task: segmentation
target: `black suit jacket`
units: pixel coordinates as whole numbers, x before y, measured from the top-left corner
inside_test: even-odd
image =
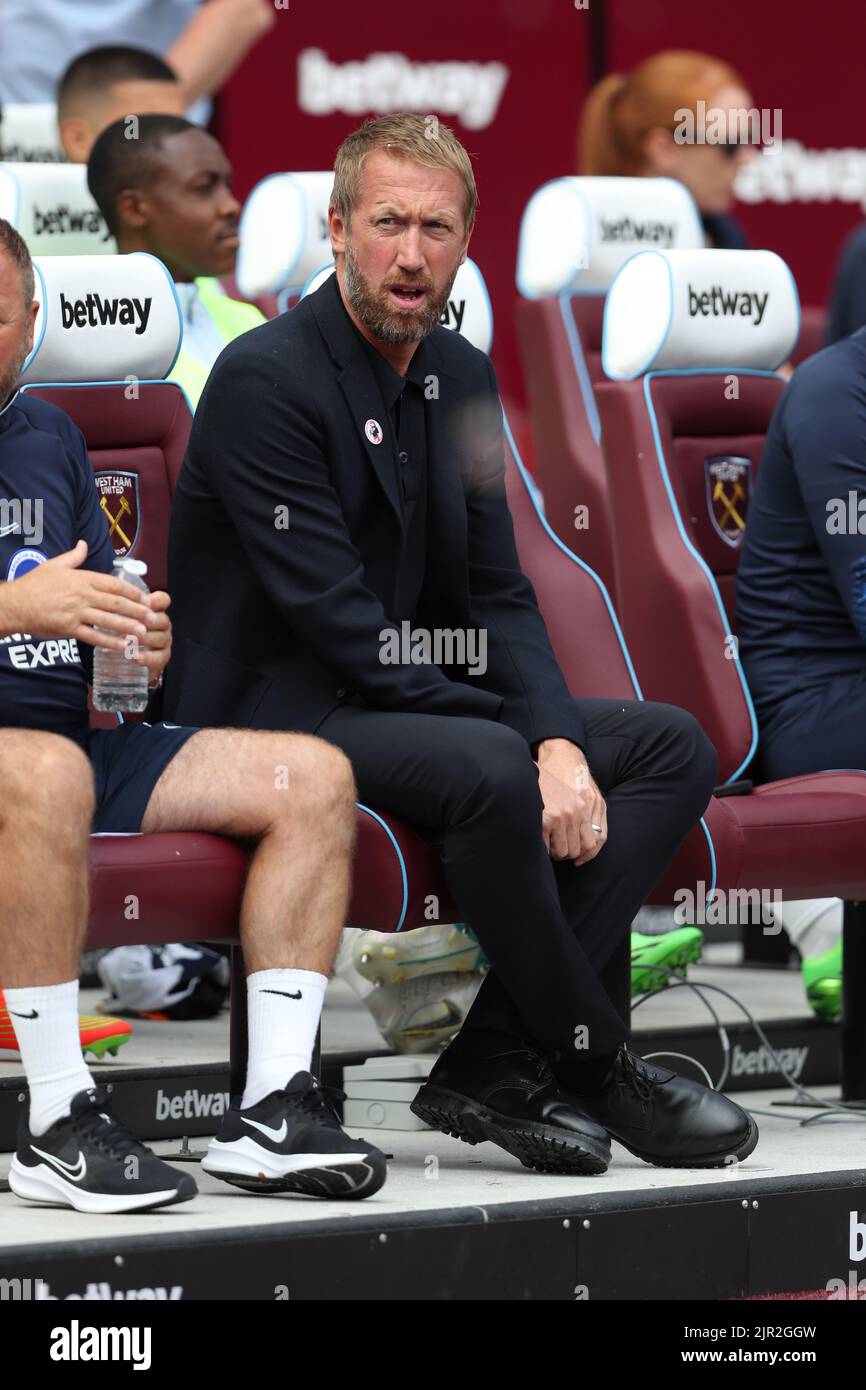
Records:
[[[425,409],[428,479],[426,574],[421,606],[427,627],[487,629],[487,671],[473,676],[464,668],[382,663],[382,632],[389,627],[398,574],[402,519],[394,447],[381,392],[333,277],[289,312],[239,337],[220,354],[201,399],[174,498],[169,541],[169,588],[173,598],[174,652],[167,674],[163,715],[178,723],[315,731],[337,704],[351,699],[375,708],[503,720],[533,743],[555,735],[583,744],[584,727],[554,657],[532,587],[520,570],[505,493],[502,416],[490,359],[453,331],[437,327],[423,345],[429,379]],[[385,437],[376,445],[364,434],[367,420],[379,421]]]

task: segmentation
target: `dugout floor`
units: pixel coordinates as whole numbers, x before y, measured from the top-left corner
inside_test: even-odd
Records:
[[[708,944],[704,950],[704,961],[688,969],[690,981],[717,985],[740,999],[761,1023],[801,1019],[808,1014],[799,970],[745,969],[735,964],[740,950],[737,944]],[[228,1053],[228,1016],[224,1013],[220,1018],[193,1023],[134,1021],[134,1037],[120,1052],[116,1060],[107,1059],[106,1066],[121,1072],[133,1067],[175,1066],[226,1061]],[[332,980],[328,989],[322,1027],[323,1053],[385,1051],[385,1044],[371,1016],[350,988],[340,980]],[[706,1008],[691,990],[676,988],[650,998],[632,1014],[635,1035],[646,1031],[707,1025],[711,1020]],[[734,1003],[717,994],[708,996],[725,1024],[739,1023],[746,1016]],[[93,1012],[103,993],[96,989],[81,991],[81,1013]],[[0,1060],[0,1080],[21,1076],[20,1064]]]
[[[76,1242],[111,1233],[111,1237],[256,1226],[376,1216],[384,1220],[404,1213],[433,1212],[473,1206],[483,1208],[505,1203],[633,1194],[675,1196],[703,1189],[723,1190],[738,1198],[750,1199],[758,1181],[770,1178],[800,1180],[806,1175],[866,1171],[866,1120],[829,1119],[803,1127],[802,1118],[815,1112],[772,1107],[774,1113],[756,1115],[762,1136],[751,1158],[730,1170],[666,1170],[647,1165],[614,1142],[613,1160],[607,1174],[590,1178],[533,1174],[493,1144],[471,1147],[435,1132],[377,1132],[374,1141],[390,1155],[388,1181],[378,1195],[357,1204],[284,1195],[260,1197],[235,1190],[192,1166],[201,1192],[197,1200],[153,1214],[99,1217],[23,1204],[9,1192],[0,1196],[2,1245],[18,1247],[63,1239]],[[785,1099],[785,1091],[763,1091],[738,1094],[738,1102],[758,1111],[770,1111],[772,1101]],[[178,1152],[178,1141],[155,1141],[153,1148],[166,1155]],[[0,1176],[7,1176],[10,1156],[0,1156]],[[206,1140],[191,1140],[193,1152],[206,1147]],[[833,1088],[818,1088],[829,1097]]]
[[[273,1300],[279,1287],[291,1298],[560,1299],[586,1287],[588,1298],[730,1298],[824,1288],[828,1279],[849,1278],[850,1215],[866,1205],[866,1117],[831,1117],[803,1126],[814,1111],[792,1107],[786,1088],[745,1090],[743,1076],[735,1099],[756,1112],[762,1138],[750,1160],[729,1170],[667,1170],[646,1165],[614,1142],[611,1168],[599,1178],[568,1178],[531,1173],[494,1145],[467,1146],[437,1133],[347,1128],[368,1135],[390,1156],[388,1181],[379,1195],[357,1204],[284,1195],[261,1198],[234,1190],[194,1168],[200,1190],[197,1200],[152,1214],[100,1217],[26,1205],[7,1191],[0,1194],[0,1276],[43,1277],[60,1296],[139,1297],[139,1288],[177,1289],[181,1298]],[[137,1023],[135,1037],[103,1073],[131,1077],[139,1070],[226,1062],[226,1017],[200,1025]],[[795,1027],[805,1016],[799,973],[733,968],[728,947],[712,947],[709,962],[691,969],[690,977],[729,989],[769,1026]],[[348,988],[337,981],[330,990],[323,1026],[324,1056],[385,1050],[372,1020]],[[635,1044],[661,1030],[674,1048],[680,1028],[686,1054],[706,1013],[690,991],[678,990],[650,1001],[635,1014]],[[0,1086],[13,1087],[21,1067],[6,1062],[0,1070]],[[739,1018],[735,1005],[715,995],[721,1017],[732,1025]],[[177,1155],[179,1138],[152,1140],[157,1152]],[[815,1085],[817,1095],[836,1098],[837,1086]],[[202,1132],[188,1141],[194,1153],[207,1147]],[[10,1154],[0,1154],[0,1178],[8,1172]]]

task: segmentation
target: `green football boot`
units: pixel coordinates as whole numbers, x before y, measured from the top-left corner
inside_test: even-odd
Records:
[[[674,969],[680,976],[685,977],[687,964],[698,961],[701,957],[703,942],[703,934],[697,927],[686,926],[658,935],[645,935],[636,931],[631,932],[631,998],[641,994],[658,992],[666,986],[671,978],[669,972]]]

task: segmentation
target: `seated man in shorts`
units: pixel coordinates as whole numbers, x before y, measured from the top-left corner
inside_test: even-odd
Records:
[[[779,780],[832,769],[866,769],[866,432],[863,427],[866,392],[866,329],[860,329],[805,361],[794,374],[773,415],[751,504],[737,577],[736,622],[740,654],[754,702],[760,736],[756,767],[761,780]],[[811,1005],[822,1018],[838,1018],[841,1010],[842,940],[842,903],[828,899],[808,904],[785,904],[784,921],[800,952],[805,986]]]
[[[0,848],[5,893],[0,911],[0,981],[15,1027],[29,1089],[10,1175],[11,1189],[20,1197],[97,1212],[120,1212],[159,1206],[195,1196],[195,1181],[157,1158],[113,1118],[107,1090],[95,1085],[82,1059],[78,1028],[78,961],[88,922],[89,833],[199,831],[248,838],[254,845],[241,908],[240,929],[248,971],[250,1050],[245,1093],[231,1107],[204,1163],[209,1172],[248,1188],[293,1190],[312,1195],[368,1196],[385,1181],[384,1157],[372,1145],[349,1139],[309,1070],[323,995],[346,915],[354,835],[354,785],[349,760],[334,747],[307,735],[127,723],[106,732],[88,727],[87,684],[94,644],[125,650],[130,636],[142,639],[138,657],[157,684],[170,657],[171,635],[166,592],[145,595],[112,574],[114,554],[81,434],[61,410],[15,389],[32,344],[36,312],[33,266],[21,236],[0,218],[0,494],[6,500],[0,533],[0,651]]]

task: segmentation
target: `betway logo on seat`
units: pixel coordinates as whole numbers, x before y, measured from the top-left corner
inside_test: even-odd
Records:
[[[146,330],[153,299],[149,296],[144,299],[120,297],[104,297],[95,292],[76,299],[68,299],[62,291],[60,297],[61,321],[64,329],[92,327],[118,324],[122,326],[135,325],[134,331],[137,336]]]
[[[614,222],[603,217],[599,219],[602,242],[651,242],[667,247],[672,247],[675,229],[674,225],[653,221],[637,221],[626,215]]]
[[[759,326],[763,319],[769,297],[769,291],[762,294],[755,292],[729,291],[720,286],[714,286],[708,291],[697,291],[689,284],[688,289],[689,311],[690,316],[735,316],[750,317],[754,326]]]
[[[54,235],[81,232],[96,235],[103,233],[101,240],[107,241],[111,235],[100,212],[95,207],[73,208],[64,204],[48,210],[44,210],[34,205],[33,214],[33,235]]]

